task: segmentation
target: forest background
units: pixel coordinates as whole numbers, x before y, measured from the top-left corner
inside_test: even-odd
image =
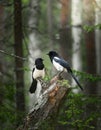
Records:
[[[40,130],[92,130],[101,130],[101,65],[101,0],[43,0],[42,1],[38,0],[1,0],[0,3],[0,130],[12,130],[19,126],[22,122],[26,114],[29,112],[30,108],[33,104],[33,95],[29,94],[29,89],[32,79],[31,75],[34,64],[35,59],[38,57],[42,57],[47,70],[50,77],[54,76],[54,69],[47,55],[46,54],[51,50],[55,50],[66,60],[68,60],[84,89],[84,92],[81,92],[75,84],[70,78],[70,76],[65,74],[65,78],[72,82],[72,90],[68,96],[57,117],[55,117],[55,123],[45,121],[41,127],[40,125]]]

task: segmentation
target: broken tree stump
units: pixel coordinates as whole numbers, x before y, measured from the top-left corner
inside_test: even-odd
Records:
[[[29,114],[28,112],[28,114],[25,118],[23,124],[16,129],[18,130],[29,130],[29,129],[33,130],[37,130],[39,127],[41,123],[42,122],[46,120],[47,119],[52,118],[50,117],[57,114],[62,102],[70,91],[71,89],[68,83],[67,84],[65,83],[64,85],[64,80],[60,78],[60,76],[58,75],[54,77],[53,77],[51,81],[46,86],[44,91],[41,91],[41,96],[40,94],[39,97],[40,99],[40,95],[41,97],[41,101],[38,105],[37,103],[37,108],[35,105],[33,108]],[[42,86],[43,88],[45,87],[43,86]]]

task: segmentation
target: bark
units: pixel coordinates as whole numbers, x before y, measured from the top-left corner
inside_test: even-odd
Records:
[[[28,56],[29,60],[29,67],[32,71],[34,66],[34,61],[36,58],[41,56],[40,43],[40,39],[38,29],[39,20],[40,10],[40,0],[31,0],[30,3],[30,8],[29,13],[30,11],[29,19],[28,23],[30,28],[34,28],[30,31],[29,36],[29,42],[28,46],[29,52],[29,58]],[[36,96],[34,96],[32,97],[29,93],[29,105],[28,103],[29,108],[30,108],[33,101],[35,100]],[[32,81],[32,74],[30,70],[29,74],[27,73],[28,76],[26,77],[29,77],[29,81],[28,79],[29,82],[30,80],[29,85],[31,81],[32,83],[31,79]]]
[[[3,44],[4,32],[4,8],[1,4],[0,6],[0,50],[4,49],[3,48]],[[0,54],[0,105],[2,106],[4,94],[3,89],[3,66],[4,66],[3,62],[3,58],[1,52]]]
[[[96,29],[95,33],[96,47],[96,53],[97,67],[97,74],[101,76],[101,29]],[[97,3],[96,7],[95,18],[95,25],[99,25],[97,24],[101,25],[101,1],[100,0],[96,0],[96,5]],[[101,95],[101,81],[98,81],[98,89],[97,92],[98,90],[98,95]],[[100,119],[98,119],[97,124],[97,129],[100,130],[101,129],[101,125],[99,124],[101,124]],[[100,103],[99,106],[100,108]]]
[[[96,73],[96,51],[95,44],[96,46],[95,39],[95,32],[93,31],[89,33],[86,33],[85,36],[86,44],[85,42],[86,48],[86,64],[87,68],[86,66],[87,70],[86,68],[87,73],[89,73],[95,75]],[[97,94],[97,83],[95,82],[91,82],[91,80],[85,88],[86,89],[86,93],[91,94]]]
[[[83,1],[79,0],[74,1],[76,0],[72,0],[72,17],[71,15],[72,19],[71,17],[72,21],[71,19],[72,23],[72,35],[73,43],[72,48],[73,52],[72,59],[72,64],[73,68],[80,71],[82,68],[81,51],[81,42],[82,34],[82,30],[79,26],[83,25],[82,24],[82,14],[81,16],[82,12],[82,8],[81,4],[82,6],[82,2]],[[73,83],[74,84],[75,84],[74,80]],[[74,90],[77,91],[79,90]]]
[[[30,11],[29,9],[30,14],[29,19],[29,23],[28,23],[30,28],[34,28],[30,31],[29,36],[29,41],[30,39],[29,43],[29,47],[28,45],[29,49],[29,55],[30,53],[29,58],[30,64],[30,68],[33,68],[34,63],[33,62],[34,59],[39,56],[41,52],[39,48],[39,39],[38,26],[39,20],[40,10],[39,12],[40,8],[40,1],[38,0],[31,0],[30,5]]]
[[[96,48],[95,35],[95,31],[93,30],[87,33],[86,31],[84,34],[85,39],[86,55],[86,71],[91,74],[96,74],[97,70],[96,72]],[[93,6],[93,2],[91,2],[88,0],[84,0],[84,13],[85,11],[84,16],[84,24],[90,26],[94,26],[95,22],[95,14],[94,10],[95,11]],[[97,94],[97,86],[96,82],[89,82],[88,85],[86,85],[85,89],[87,94]]]
[[[60,27],[61,25],[60,32],[60,50],[61,52],[63,57],[67,60],[68,60],[71,55],[71,35],[70,20],[70,0],[61,0],[61,6],[62,4],[61,11],[61,23]]]
[[[60,50],[61,54],[64,58],[66,60],[70,62],[71,64],[71,51],[72,53],[71,49],[72,45],[71,47],[71,29],[69,28],[61,28],[60,31]]]
[[[54,43],[53,38],[53,33],[54,35],[53,28],[53,19],[54,21],[53,12],[53,1],[51,0],[47,0],[47,16],[48,30],[49,39],[49,43],[50,51],[52,49],[54,44],[52,43]]]
[[[15,58],[15,67],[16,83],[16,106],[17,118],[18,122],[19,120],[23,115],[25,111],[25,104],[24,89],[24,76],[23,65],[23,61],[17,58]],[[14,0],[14,39],[15,43],[14,47],[15,55],[22,57],[23,57],[23,51],[22,36],[22,9],[21,0],[15,1],[17,0]]]
[[[96,73],[96,50],[95,46],[96,48],[95,35],[95,30],[91,30],[91,31],[87,33],[86,31],[84,34],[85,39],[86,55],[86,71],[91,74],[95,75]],[[84,15],[84,24],[89,26],[90,27],[95,25],[95,10],[93,2],[95,1],[89,0],[83,0],[84,10],[83,9]],[[85,93],[90,96],[92,95],[95,96],[97,95],[97,83],[95,82],[89,81],[85,87]],[[86,105],[86,115],[84,116],[87,116],[96,111],[98,106],[97,106],[92,103],[90,103]],[[95,119],[91,121],[90,124],[92,126],[96,128],[97,130],[97,119],[96,121]]]
[[[60,28],[60,51],[65,60],[69,61],[71,64],[71,59],[72,49],[71,38],[71,34],[70,19],[71,21],[70,14],[71,14],[70,9],[71,5],[70,7],[71,3],[71,0],[61,0],[61,16],[60,17],[61,21],[60,25],[61,23]],[[67,78],[67,75],[64,76]]]
[[[98,27],[95,31],[95,36],[96,40],[95,38],[96,42],[96,51],[97,65],[97,74],[101,76],[101,29],[98,29]],[[100,0],[96,0],[96,5],[97,3],[96,7],[95,18],[95,25],[101,25],[101,1]],[[101,95],[101,86],[100,88],[101,84],[101,81],[99,81],[98,84],[98,94]]]
[[[62,82],[64,81],[59,79],[61,78],[57,76],[55,76],[47,86],[45,90],[41,93],[42,97],[40,105],[36,109],[35,105],[32,111],[27,115],[22,125],[23,126],[21,126],[16,130],[25,130],[32,129],[34,130],[39,129],[41,124],[45,121],[49,120],[53,120],[53,123],[56,119],[56,116],[58,113],[60,107],[62,103],[63,100],[64,102],[65,97],[68,93],[70,90],[70,89],[67,84],[65,87]],[[44,86],[43,87],[44,89]]]

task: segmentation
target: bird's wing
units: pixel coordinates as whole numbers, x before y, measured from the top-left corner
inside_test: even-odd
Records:
[[[71,69],[68,62],[61,58],[55,57],[54,58],[55,62],[59,63],[59,64],[68,70],[68,71],[71,70]]]
[[[82,90],[83,90],[82,86],[80,84],[73,73],[70,67],[68,62],[61,58],[55,57],[54,58],[55,62],[59,63],[60,65],[67,69],[67,70],[71,75],[77,84],[81,89]]]

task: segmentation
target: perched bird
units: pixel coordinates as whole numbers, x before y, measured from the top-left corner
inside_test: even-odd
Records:
[[[31,94],[32,93],[35,93],[37,86],[37,84],[38,80],[37,82],[38,78],[44,78],[45,74],[45,70],[43,62],[43,59],[41,58],[37,58],[35,61],[35,67],[33,68],[32,75],[32,80],[33,80],[29,90]]]
[[[50,51],[48,54],[52,63],[56,69],[57,71],[62,72],[66,70],[66,73],[68,70],[68,74],[69,72],[77,84],[81,89],[82,90],[83,90],[82,86],[80,84],[73,73],[72,69],[70,67],[69,63],[59,56],[57,52],[53,51]]]

